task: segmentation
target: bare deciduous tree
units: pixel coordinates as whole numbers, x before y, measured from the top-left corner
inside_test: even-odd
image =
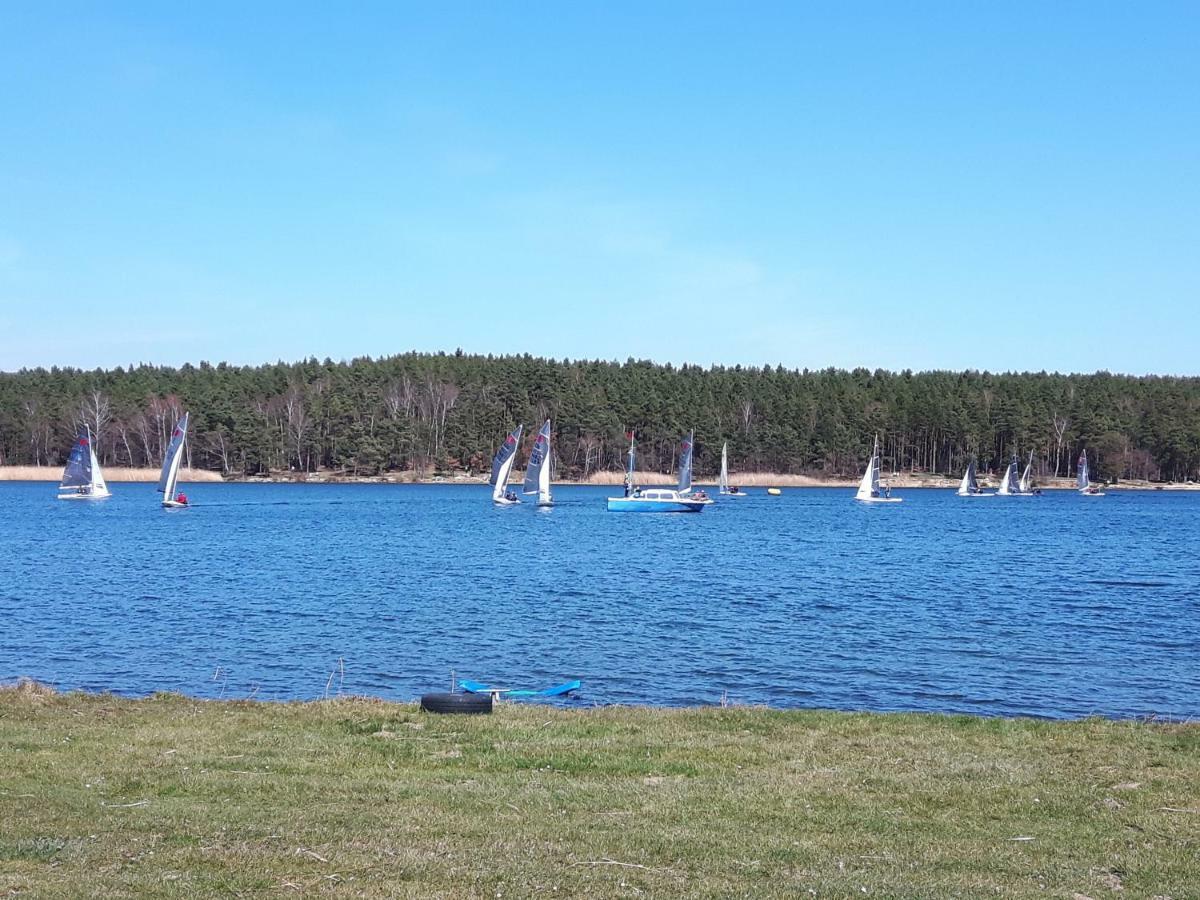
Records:
[[[1064,416],[1060,416],[1056,411],[1052,417],[1054,436],[1056,445],[1055,456],[1055,477],[1059,477],[1060,466],[1065,433],[1069,423],[1068,419]]]

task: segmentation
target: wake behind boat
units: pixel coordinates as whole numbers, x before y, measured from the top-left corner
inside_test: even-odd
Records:
[[[692,492],[691,486],[692,476],[693,434],[689,433],[680,446],[679,481],[677,489],[661,488],[643,489],[633,485],[635,454],[634,436],[631,432],[624,496],[607,498],[607,511],[630,512],[699,512],[714,502],[702,492]]]
[[[894,498],[890,496],[890,486],[880,486],[880,463],[878,441],[878,436],[876,435],[871,458],[855,496],[856,501],[867,503],[895,503],[902,502],[902,498]]]
[[[81,431],[69,455],[59,487],[58,500],[95,500],[108,498],[112,495],[105,482],[101,468],[94,451],[89,428],[85,425]]]
[[[512,491],[508,490],[508,481],[515,459],[523,426],[519,424],[513,432],[509,434],[493,458],[491,475],[489,481],[493,486],[492,500],[495,505],[502,506],[509,506],[521,503],[520,499]]]
[[[188,507],[189,500],[183,492],[176,492],[178,476],[184,448],[188,423],[188,412],[184,413],[174,428],[164,459],[157,490],[163,494],[162,506],[167,509]]]

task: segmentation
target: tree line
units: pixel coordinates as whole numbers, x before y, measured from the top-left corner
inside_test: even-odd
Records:
[[[727,440],[732,470],[844,476],[859,473],[878,433],[887,470],[958,474],[973,455],[982,470],[998,471],[1012,455],[1033,454],[1038,475],[1072,475],[1080,449],[1087,447],[1095,476],[1178,481],[1200,476],[1200,378],[1088,374],[803,370],[768,367],[664,365],[630,359],[625,363],[464,354],[460,351],[335,362],[327,359],[246,367],[203,362],[178,368],[141,365],[110,370],[36,369],[0,374],[0,464],[62,465],[78,427],[88,424],[103,465],[158,466],[175,420],[185,408],[192,413],[188,464],[233,476],[325,470],[358,475],[400,470],[485,473],[495,448],[518,421],[532,427],[552,419],[558,475],[573,478],[622,467],[630,430],[637,435],[640,468],[671,473],[682,434],[695,429],[697,473],[713,474]]]

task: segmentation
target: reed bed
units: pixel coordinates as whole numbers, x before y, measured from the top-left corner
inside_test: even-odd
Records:
[[[0,466],[0,481],[34,481],[59,482],[63,471],[61,466]],[[161,471],[156,468],[105,467],[103,471],[106,482],[157,482]],[[223,480],[221,474],[213,471],[184,468],[180,470],[179,482],[219,482]]]

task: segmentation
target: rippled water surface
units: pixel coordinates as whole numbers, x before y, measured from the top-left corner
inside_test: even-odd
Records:
[[[558,487],[555,509],[493,508],[483,486],[287,485],[201,484],[190,486],[195,508],[163,512],[151,485],[116,484],[111,500],[91,504],[56,502],[52,485],[0,483],[0,680],[28,675],[61,687],[138,694],[170,689],[200,696],[310,698],[339,690],[406,699],[447,686],[451,673],[521,688],[583,678],[583,702],[702,704],[721,700],[786,707],[952,711],[1049,716],[1200,715],[1200,494],[1114,492],[1101,499],[1054,492],[1038,498],[961,499],[946,491],[907,491],[902,505],[862,507],[844,490],[795,490],[721,502],[699,515],[624,515],[605,512],[606,488]]]

